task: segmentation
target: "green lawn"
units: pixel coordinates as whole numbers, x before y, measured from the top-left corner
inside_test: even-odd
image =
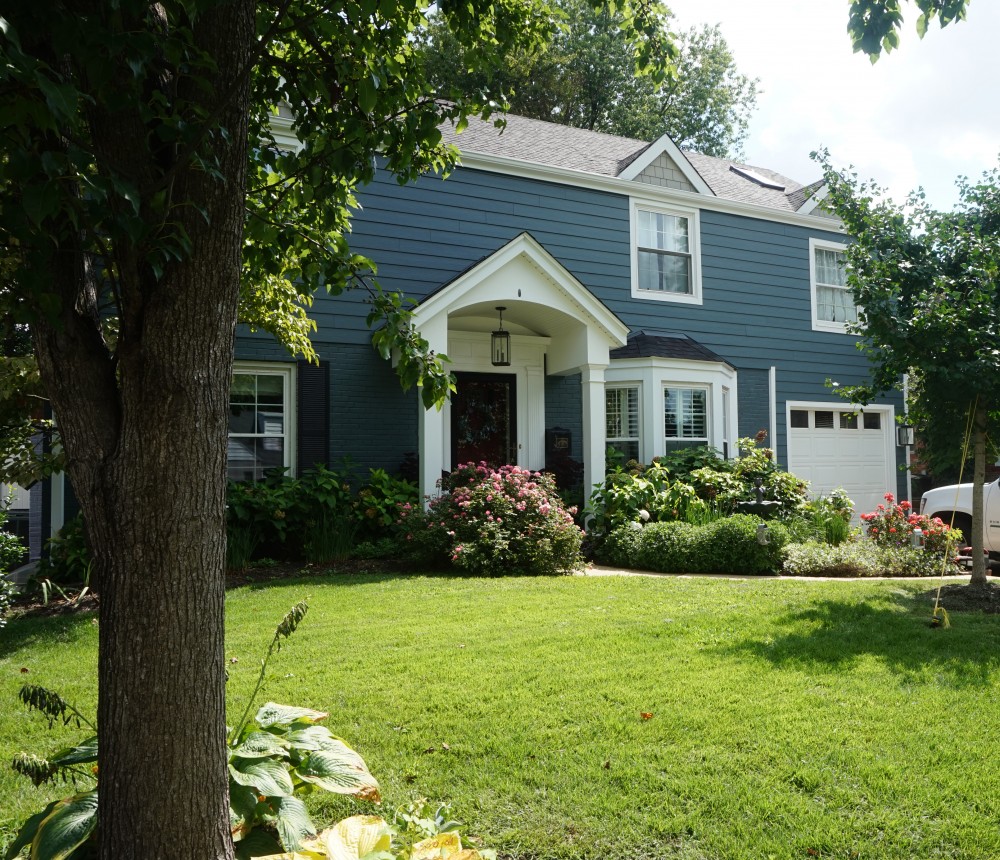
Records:
[[[754,858],[991,858],[1000,857],[1000,617],[954,613],[949,631],[929,628],[930,603],[916,599],[932,582],[827,582],[631,577],[478,580],[454,578],[344,576],[302,580],[230,591],[228,608],[231,702],[238,703],[255,680],[259,656],[283,612],[301,598],[310,601],[309,616],[273,662],[266,697],[330,711],[329,727],[359,750],[382,783],[387,806],[421,796],[452,801],[454,814],[505,856],[539,858]],[[92,709],[97,627],[86,618],[16,620],[0,633],[0,762],[20,749],[51,751],[54,743],[39,716],[21,708],[14,695],[24,679],[60,690]],[[0,831],[41,806],[42,793],[7,773],[0,773]],[[322,823],[359,808],[345,801],[314,806]]]

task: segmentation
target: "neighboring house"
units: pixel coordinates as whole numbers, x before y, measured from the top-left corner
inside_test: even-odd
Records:
[[[346,456],[362,467],[398,468],[417,459],[422,492],[432,494],[440,474],[460,462],[486,457],[540,470],[559,445],[581,464],[587,488],[603,478],[607,444],[645,462],[675,447],[707,444],[734,458],[737,438],[766,430],[779,464],[809,481],[815,494],[843,486],[861,510],[873,508],[888,489],[906,497],[893,423],[900,399],[884,399],[855,413],[826,383],[854,384],[868,378],[867,361],[845,327],[856,315],[843,273],[845,235],[822,205],[822,185],[804,186],[772,171],[680,150],[666,136],[651,144],[510,115],[502,134],[490,123],[474,122],[460,135],[444,132],[462,151],[462,164],[446,180],[430,175],[404,187],[384,173],[360,192],[350,246],[375,261],[383,289],[403,292],[416,302],[414,322],[435,351],[448,355],[458,390],[443,410],[422,410],[415,392],[402,393],[392,367],[371,348],[363,290],[316,298],[313,310],[320,367],[295,362],[266,335],[238,335],[230,451],[232,476],[245,480],[277,465],[296,471],[317,462],[336,463]],[[501,326],[509,337],[509,365],[494,364],[490,334]]]

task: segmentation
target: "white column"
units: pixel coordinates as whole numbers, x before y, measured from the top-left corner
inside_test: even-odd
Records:
[[[606,365],[585,365],[581,369],[584,476],[584,496],[588,499],[595,484],[603,481],[605,473],[606,427],[605,402],[605,375]]]
[[[435,496],[438,492],[437,484],[444,466],[444,414],[441,409],[435,408],[425,409],[418,395],[419,481],[421,496]],[[436,353],[448,354],[447,315],[443,313],[437,317],[424,323],[419,330],[421,334]]]

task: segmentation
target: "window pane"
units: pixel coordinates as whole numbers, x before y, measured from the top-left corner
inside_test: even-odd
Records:
[[[834,429],[834,413],[831,411],[816,411],[814,427],[817,429]]]
[[[284,373],[234,373],[230,396],[230,411],[227,473],[231,479],[239,481],[261,480],[268,469],[285,467],[287,423],[284,408],[287,378]]]
[[[840,415],[840,429],[858,429],[858,417],[856,413],[841,412]]]
[[[606,437],[609,442],[617,440],[638,440],[639,436],[638,423],[638,388],[633,388],[606,389]]]
[[[849,290],[845,288],[821,286],[817,286],[816,290],[817,310],[817,316],[820,320],[836,322],[857,322],[857,308]]]
[[[864,429],[879,430],[881,429],[881,414],[876,412],[872,412],[870,413],[864,413],[864,419],[863,423]]]
[[[707,440],[707,392],[703,389],[667,388],[664,392],[664,423],[665,439],[678,439]]]
[[[283,377],[271,374],[262,374],[257,377],[257,389],[258,403],[282,405],[283,401]]]
[[[809,413],[805,410],[791,410],[791,428],[809,428]]]
[[[844,252],[827,249],[815,248],[815,256],[816,279],[818,284],[842,286],[846,286],[846,257]]]
[[[682,253],[686,254],[690,252],[688,219],[682,216],[638,210],[638,247],[643,248]]]
[[[690,256],[640,250],[638,254],[638,267],[639,289],[684,294],[691,294]]]
[[[249,374],[235,374],[231,388],[230,397],[230,402],[249,403],[254,403],[256,400],[256,376]]]

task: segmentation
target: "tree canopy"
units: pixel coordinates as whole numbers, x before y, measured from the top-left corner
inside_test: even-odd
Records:
[[[673,70],[665,76],[635,64],[635,35],[621,11],[594,7],[586,0],[557,0],[554,32],[550,41],[514,48],[497,67],[474,67],[440,15],[432,17],[419,36],[430,79],[444,97],[455,98],[474,92],[523,116],[647,140],[669,134],[676,144],[712,155],[740,157],[757,96],[759,82],[739,73],[734,57],[717,26],[695,27],[675,37],[676,53]],[[657,21],[665,45],[670,42],[671,15],[664,13]]]
[[[458,153],[443,143],[438,124],[492,112],[474,93],[446,103],[436,99],[411,35],[425,22],[426,4],[419,2],[288,0],[42,0],[7,5],[0,16],[0,233],[5,253],[0,275],[0,306],[8,334],[30,332],[35,369],[7,361],[8,380],[20,376],[45,394],[56,416],[68,474],[86,521],[101,598],[98,691],[100,857],[232,857],[227,792],[223,635],[226,449],[235,328],[239,317],[275,333],[293,350],[310,354],[305,307],[314,291],[356,288],[373,264],[352,254],[346,238],[355,190],[383,166],[403,183],[428,170],[447,172]],[[526,49],[551,36],[552,22],[543,3],[503,0],[477,5],[446,0],[435,6],[474,65],[494,65],[515,48]],[[410,323],[403,299],[371,286],[373,341],[382,354],[399,351],[402,382],[422,387],[424,404],[438,404],[450,389],[450,376]],[[661,9],[643,0],[627,10],[637,66],[662,68],[672,52],[657,24]],[[277,141],[273,128],[281,113],[298,145]]]
[[[878,394],[899,387],[902,374],[912,374],[916,383],[911,392],[911,417],[933,444],[957,452],[963,445],[963,429],[971,422],[974,455],[974,481],[981,489],[984,475],[986,434],[997,422],[990,417],[1000,399],[1000,169],[987,173],[978,184],[959,180],[960,203],[954,212],[938,212],[927,204],[921,192],[912,194],[904,207],[891,202],[873,183],[860,182],[855,174],[833,169],[825,152],[821,157],[829,193],[824,202],[840,217],[853,240],[847,252],[850,267],[848,281],[859,310],[858,332],[872,364],[871,383],[845,390],[845,396],[864,404]],[[977,490],[972,496],[979,505],[979,520],[974,512],[970,539],[977,568],[973,579],[983,580],[982,492]]]

